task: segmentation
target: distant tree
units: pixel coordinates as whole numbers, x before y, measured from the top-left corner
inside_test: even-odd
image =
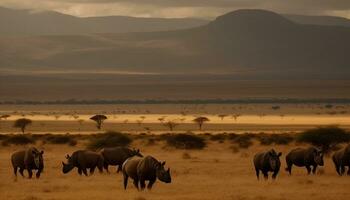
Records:
[[[19,118],[21,119],[17,119],[14,123],[14,127],[19,128],[20,128],[23,134],[24,134],[24,132],[27,126],[31,124],[32,124],[32,120],[25,118]]]
[[[158,117],[158,122],[159,120],[162,124],[164,122],[165,118],[164,116],[159,118]]]
[[[96,126],[98,129],[99,130],[101,129],[103,122],[108,118],[104,115],[95,115],[90,118],[90,119],[96,122]]]
[[[275,110],[279,110],[280,108],[280,106],[272,106],[271,109]]]
[[[193,121],[198,124],[199,128],[199,130],[202,130],[202,127],[204,123],[210,121],[207,117],[203,117],[202,116],[195,118]]]
[[[2,116],[1,114],[0,119],[5,119],[6,121],[8,117],[9,119],[10,115],[6,114],[3,115]]]
[[[179,125],[173,121],[168,121],[163,124],[163,125],[169,128],[170,131],[174,131],[172,130],[177,126]]]
[[[233,117],[236,122],[238,118],[238,117],[242,116],[240,115],[242,114],[235,114],[231,116]]]
[[[219,114],[218,117],[222,120],[226,117],[228,116],[225,114]]]

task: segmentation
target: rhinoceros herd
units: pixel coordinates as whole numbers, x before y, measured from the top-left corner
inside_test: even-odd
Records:
[[[147,188],[150,190],[157,179],[166,183],[171,183],[170,168],[165,171],[165,162],[161,162],[151,156],[143,156],[139,150],[131,149],[124,147],[115,147],[113,148],[105,148],[98,152],[87,150],[77,150],[70,155],[66,155],[67,162],[62,162],[62,172],[65,174],[77,167],[78,174],[88,176],[88,169],[91,176],[93,174],[96,168],[102,173],[104,169],[109,173],[108,169],[108,165],[117,166],[117,172],[122,170],[124,178],[124,187],[126,190],[127,182],[129,177],[133,179],[135,187],[139,190],[139,184],[142,191],[145,187],[145,181],[149,181]],[[15,176],[17,176],[18,168],[21,175],[24,176],[23,172],[27,169],[30,178],[32,178],[33,170],[37,170],[36,177],[39,178],[44,166],[43,152],[34,147],[31,147],[24,150],[14,152],[11,157],[11,160]]]
[[[151,156],[143,156],[139,150],[131,149],[124,147],[116,147],[112,148],[105,148],[97,152],[86,150],[77,150],[70,155],[66,155],[67,162],[62,162],[62,172],[66,174],[76,167],[79,174],[88,176],[88,169],[91,176],[96,168],[102,173],[104,169],[108,172],[108,165],[117,166],[117,172],[122,171],[124,187],[126,190],[129,176],[133,181],[133,183],[136,188],[141,190],[145,189],[146,185],[145,181],[149,181],[147,188],[150,190],[157,179],[166,183],[171,183],[170,168],[165,169],[165,162],[161,162]],[[286,166],[285,170],[291,175],[293,165],[306,168],[308,174],[315,173],[318,166],[324,166],[323,156],[323,152],[315,147],[310,147],[306,148],[297,148],[290,151],[286,156]],[[31,147],[24,150],[15,152],[11,155],[11,160],[15,176],[17,176],[17,170],[23,176],[24,170],[28,170],[29,178],[32,178],[32,170],[36,170],[36,177],[39,178],[44,166],[43,152],[34,147]],[[279,172],[281,164],[280,159],[282,153],[273,149],[255,154],[253,161],[258,180],[261,171],[265,179],[268,179],[268,173],[272,171],[272,178],[275,179]],[[347,166],[347,175],[350,175],[350,144],[342,149],[334,153],[332,157],[337,173],[341,176],[345,173]]]
[[[297,148],[290,151],[286,156],[286,163],[287,167],[285,169],[291,176],[292,172],[292,166],[294,165],[298,167],[306,167],[308,175],[311,173],[315,174],[317,167],[324,165],[323,156],[323,152],[315,147],[310,147],[308,148]],[[255,154],[253,161],[257,177],[259,180],[260,170],[266,179],[268,179],[268,173],[272,171],[272,178],[275,179],[279,172],[281,164],[280,159],[282,152],[277,153],[273,148],[271,150]],[[345,173],[346,167],[348,167],[347,175],[350,175],[350,144],[344,148],[334,153],[332,157],[337,173],[341,176]]]

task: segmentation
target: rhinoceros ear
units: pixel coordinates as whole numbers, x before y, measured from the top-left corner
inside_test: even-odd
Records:
[[[279,152],[277,156],[280,157],[282,154],[282,152]]]
[[[160,164],[163,166],[164,166],[166,162],[164,161]]]
[[[40,153],[42,156],[44,153],[43,149]]]
[[[137,151],[136,149],[137,153],[140,153],[140,150],[138,148]]]
[[[68,159],[71,157],[67,154],[65,158]]]
[[[170,173],[170,168],[168,168],[167,173]]]

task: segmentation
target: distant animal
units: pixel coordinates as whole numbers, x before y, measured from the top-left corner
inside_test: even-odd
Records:
[[[73,152],[72,156],[66,155],[67,163],[62,162],[63,167],[61,171],[65,174],[69,172],[74,168],[76,167],[78,170],[78,172],[81,176],[83,172],[85,176],[88,176],[87,169],[90,169],[90,175],[92,175],[97,167],[98,169],[101,173],[103,172],[103,168],[104,160],[103,156],[99,153],[87,150],[80,150]]]
[[[292,166],[295,165],[299,167],[306,167],[308,175],[309,174],[311,173],[311,166],[313,166],[312,173],[315,174],[317,167],[318,166],[322,166],[324,165],[323,156],[323,152],[315,147],[310,147],[308,148],[297,148],[290,151],[286,156],[286,165],[287,163],[286,171],[288,171],[290,175],[292,171]]]
[[[349,143],[346,147],[338,151],[333,154],[332,159],[334,163],[337,173],[341,176],[344,174],[346,169],[345,170],[346,165],[348,168],[347,175],[350,175],[350,145]]]
[[[265,179],[268,179],[268,172],[273,172],[272,177],[274,179],[275,179],[279,172],[281,163],[280,162],[280,157],[282,154],[281,152],[277,153],[276,152],[274,149],[271,149],[271,150],[259,153],[258,153],[255,155],[253,160],[255,168],[257,178],[259,181],[259,176],[260,170],[263,174]]]
[[[24,150],[21,150],[13,153],[11,157],[11,160],[15,176],[17,177],[17,172],[18,168],[21,175],[24,177],[23,173],[25,169],[28,171],[29,178],[32,178],[33,172],[32,174],[32,170],[37,170],[36,175],[37,178],[39,178],[41,173],[42,172],[44,168],[43,151],[40,151],[34,147],[31,147]]]
[[[137,157],[133,157],[129,158],[123,163],[122,168],[123,175],[124,179],[124,189],[127,189],[128,177],[132,177],[134,185],[139,191],[139,183],[142,191],[146,186],[145,181],[149,181],[147,188],[151,189],[157,178],[161,181],[167,183],[171,183],[170,167],[168,170],[164,170],[165,162],[160,162],[151,156],[147,156],[143,158]]]
[[[125,161],[127,159],[134,156],[143,157],[143,155],[141,154],[139,149],[135,150],[136,149],[131,149],[124,147],[116,147],[112,148],[103,148],[100,152],[104,158],[104,168],[108,173],[108,166],[111,165],[117,166],[117,172],[121,171],[122,169],[122,165]]]

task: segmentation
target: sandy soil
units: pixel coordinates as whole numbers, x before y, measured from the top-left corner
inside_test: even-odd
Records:
[[[163,148],[164,144],[157,144],[153,146],[145,146],[142,141],[135,141],[132,146],[139,147],[145,155],[152,155],[160,160],[166,160],[167,164],[171,169],[173,183],[167,184],[157,181],[152,191],[139,192],[130,184],[125,192],[122,186],[122,175],[117,173],[107,174],[101,174],[97,173],[89,177],[80,176],[74,171],[65,175],[61,173],[61,162],[66,154],[84,146],[73,147],[54,145],[36,145],[45,150],[45,171],[39,180],[35,179],[30,180],[20,177],[15,181],[10,165],[9,158],[13,151],[23,148],[19,146],[3,147],[0,150],[0,199],[15,200],[35,200],[48,199],[52,200],[99,199],[110,199],[153,200],[162,199],[201,200],[206,199],[210,200],[237,199],[247,200],[254,199],[281,199],[285,200],[306,199],[320,200],[325,199],[347,199],[350,194],[349,188],[350,184],[349,177],[341,177],[337,176],[329,157],[325,158],[325,167],[320,169],[317,175],[307,176],[304,168],[295,169],[292,176],[287,175],[283,169],[285,168],[284,155],[296,145],[284,146],[265,146],[255,145],[247,150],[241,150],[235,154],[230,148],[231,144],[211,143],[205,150],[188,151]],[[252,157],[257,151],[273,148],[283,152],[281,170],[277,180],[257,181],[252,164]],[[187,159],[183,157],[184,152],[189,153],[191,158]]]

